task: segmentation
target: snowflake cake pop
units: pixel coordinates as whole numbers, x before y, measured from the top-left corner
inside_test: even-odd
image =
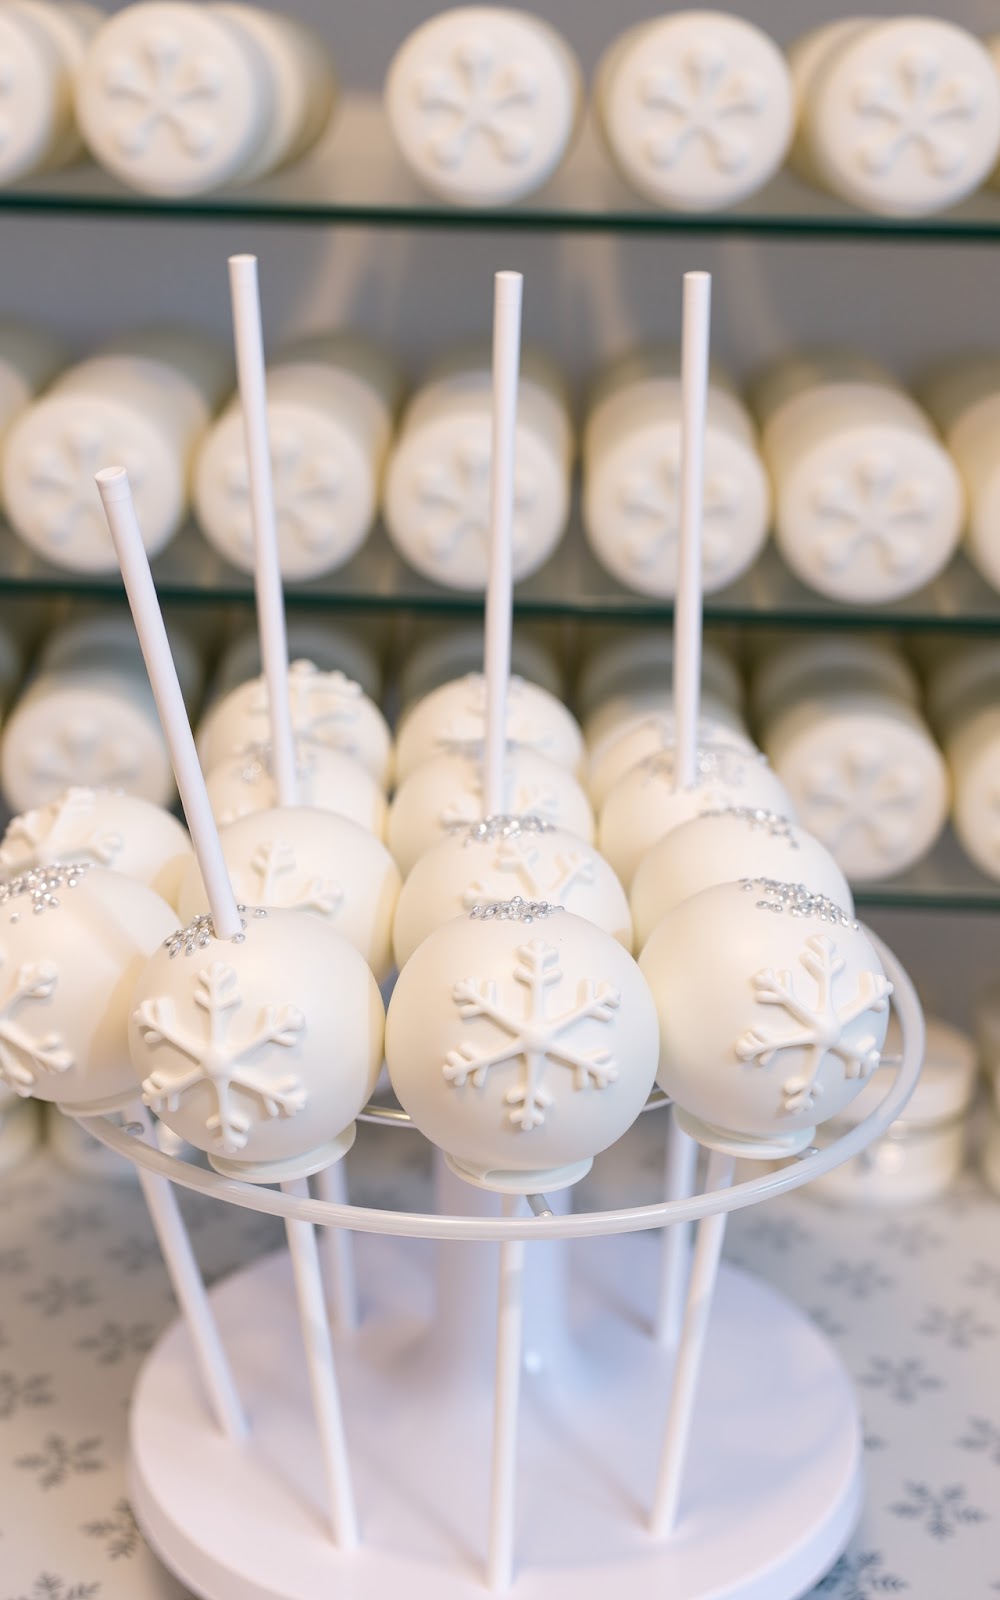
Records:
[[[20,1095],[55,1102],[75,1112],[98,1114],[123,1108],[135,1098],[136,1087],[128,1050],[128,1014],[132,990],[150,955],[176,925],[176,914],[151,888],[125,875],[83,863],[46,865],[0,881],[0,1083]]]
[[[644,853],[674,828],[709,810],[725,809],[734,805],[771,811],[794,820],[795,813],[786,790],[759,752],[742,750],[728,741],[698,745],[696,760],[698,780],[692,787],[674,788],[674,750],[666,749],[645,759],[624,774],[609,793],[599,817],[598,845],[628,890]]]
[[[709,1147],[762,1159],[792,1155],[811,1144],[817,1124],[841,1114],[879,1064],[888,1023],[891,986],[868,936],[840,906],[802,886],[762,878],[706,888],[678,905],[659,924],[642,953],[640,965],[654,995],[660,1022],[659,1083],[674,1100],[683,1129]]]
[[[397,734],[395,767],[396,781],[401,783],[418,765],[440,753],[481,744],[485,736],[486,706],[486,685],[482,673],[472,673],[439,686],[405,713]],[[583,757],[583,739],[577,722],[559,698],[543,688],[516,676],[509,680],[506,693],[506,739],[511,748],[529,748],[577,774]]]
[[[386,1019],[386,1061],[395,1092],[419,1129],[445,1152],[449,1165],[470,1183],[519,1194],[565,1187],[586,1174],[595,1155],[625,1133],[645,1104],[657,1065],[656,1009],[636,964],[618,941],[595,925],[556,906],[517,899],[485,906],[443,925],[425,939],[400,973]]]
[[[363,766],[334,748],[299,739],[295,745],[300,804],[344,816],[381,838],[385,831],[386,805],[383,789]],[[270,746],[253,746],[242,753],[229,756],[207,771],[206,781],[213,812],[221,825],[257,811],[272,809],[279,804]]]
[[[477,755],[455,751],[436,756],[415,769],[399,788],[389,808],[386,840],[405,878],[422,854],[450,831],[480,821],[484,812],[482,762]],[[507,753],[503,815],[536,815],[574,834],[588,845],[593,840],[593,815],[581,786],[566,770],[533,751],[524,748]]]
[[[406,880],[396,912],[393,941],[397,966],[402,968],[419,945],[434,929],[481,904],[520,896],[527,901],[559,903],[574,914],[593,922],[615,937],[627,949],[631,949],[632,930],[627,898],[610,865],[580,838],[537,817],[495,816],[456,830],[423,853]]]
[[[617,781],[642,761],[672,747],[675,741],[675,717],[671,704],[661,710],[635,714],[606,736],[592,752],[588,769],[587,788],[593,805],[600,810]],[[756,749],[745,731],[731,720],[718,717],[703,702],[698,721],[698,743],[705,745],[730,744],[735,748],[751,754]]]
[[[146,964],[133,991],[129,1041],[134,1069],[141,1081],[144,1100],[177,1135],[207,1153],[216,1171],[253,1181],[276,1182],[317,1172],[347,1152],[355,1138],[355,1119],[372,1092],[382,1061],[384,1010],[374,978],[358,951],[329,924],[300,910],[245,910],[243,932],[234,939],[217,938],[210,916],[204,914],[166,940]]]
[[[832,856],[817,839],[782,815],[751,806],[708,812],[673,829],[644,855],[634,876],[630,897],[635,933],[635,948],[640,952],[660,921],[684,900],[706,888],[750,876],[804,883],[812,893],[824,896],[853,916],[854,906],[849,884]]]
[[[388,780],[391,762],[391,735],[382,713],[356,682],[339,671],[324,672],[308,660],[293,660],[288,671],[288,691],[293,730],[297,738],[329,747],[361,764],[384,787]],[[198,729],[197,745],[202,767],[206,772],[230,757],[269,742],[271,735],[267,684],[261,676],[237,686],[209,708]]]
[[[234,893],[239,901],[259,906],[310,911],[324,918],[360,952],[380,983],[388,976],[392,966],[392,927],[400,883],[399,872],[388,850],[371,832],[343,817],[308,806],[257,811],[232,821],[219,831],[223,852]],[[182,879],[178,901],[179,915],[187,923],[208,903],[200,870],[192,855]]]
[[[0,843],[0,872],[22,872],[51,863],[86,862],[120,872],[150,886],[170,905],[176,907],[181,878],[193,855],[186,831],[170,813],[144,799],[117,791],[71,787],[47,805],[12,818]]]

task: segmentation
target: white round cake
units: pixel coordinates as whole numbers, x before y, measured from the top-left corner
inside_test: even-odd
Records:
[[[587,789],[595,811],[599,812],[611,791],[622,776],[646,759],[674,746],[676,735],[676,723],[672,705],[666,709],[648,713],[638,711],[609,733],[593,750],[588,770]],[[706,705],[703,698],[697,729],[698,745],[731,745],[752,754],[755,748],[747,733],[733,726],[733,718],[720,706],[721,715]]]
[[[482,745],[485,736],[486,686],[482,672],[477,672],[441,685],[405,711],[396,732],[395,777],[399,784],[422,762],[444,752]],[[531,749],[571,771],[578,774],[583,756],[583,741],[579,726],[560,698],[540,686],[513,676],[507,686],[505,735],[509,747]]]
[[[47,805],[13,817],[0,840],[0,870],[5,873],[21,873],[53,863],[86,863],[105,867],[139,881],[154,889],[171,907],[179,908],[178,896],[185,871],[194,858],[187,831],[172,814],[146,800],[114,790],[69,787]]]
[[[307,740],[297,740],[295,746],[298,786],[298,804],[344,816],[381,839],[386,829],[386,803],[383,790],[363,766],[338,750]],[[259,745],[225,759],[206,771],[206,783],[213,814],[222,825],[252,813],[273,810],[278,804],[277,787],[273,772],[271,746]]]

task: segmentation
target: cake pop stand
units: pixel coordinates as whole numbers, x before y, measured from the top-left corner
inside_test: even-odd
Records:
[[[484,1591],[498,1241],[526,1240],[525,1351],[518,1464],[515,1592],[525,1600],[654,1600],[790,1600],[807,1592],[837,1560],[854,1528],[863,1502],[861,1423],[850,1381],[834,1349],[802,1312],[742,1271],[723,1267],[718,1280],[678,1524],[668,1540],[652,1539],[647,1520],[670,1385],[670,1358],[652,1334],[658,1254],[649,1230],[750,1206],[798,1187],[856,1156],[895,1121],[916,1082],[922,1056],[922,1018],[912,984],[892,953],[874,939],[890,980],[903,1039],[899,1071],[879,1107],[835,1143],[720,1192],[622,1210],[572,1213],[542,1196],[530,1196],[527,1215],[491,1215],[497,1201],[438,1168],[438,1212],[425,1215],[336,1205],[230,1180],[167,1155],[104,1118],[88,1121],[90,1132],[141,1166],[232,1205],[355,1231],[362,1324],[356,1332],[336,1335],[336,1354],[361,1525],[361,1547],[339,1553],[324,1518],[323,1475],[288,1258],[283,1251],[233,1275],[211,1290],[212,1304],[250,1422],[249,1440],[235,1445],[211,1425],[184,1325],[171,1326],[145,1362],[132,1399],[129,1496],[142,1531],[169,1569],[205,1600],[380,1600],[476,1600]],[[366,1116],[400,1125],[399,1138],[416,1138],[402,1112],[372,1106]]]

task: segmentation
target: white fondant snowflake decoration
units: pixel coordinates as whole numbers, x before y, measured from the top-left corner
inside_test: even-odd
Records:
[[[578,883],[593,884],[595,872],[594,856],[583,850],[560,851],[554,858],[545,855],[535,836],[525,834],[501,838],[494,846],[489,866],[493,873],[514,882],[499,884],[486,878],[478,878],[470,884],[462,899],[467,911],[484,902],[511,899],[516,892],[531,901],[556,903]]]
[[[867,73],[857,81],[853,98],[855,113],[866,129],[856,148],[858,160],[866,172],[879,178],[888,176],[909,148],[918,150],[928,175],[949,178],[959,171],[969,155],[968,128],[980,108],[981,91],[974,77],[960,72],[947,74],[934,50],[923,46],[912,46],[902,50],[890,67]]]
[[[446,560],[455,553],[466,540],[473,539],[486,550],[490,511],[490,449],[488,439],[477,432],[456,437],[450,449],[423,463],[416,477],[415,496],[422,513],[421,538],[427,554],[436,560]],[[514,516],[512,532],[512,547],[515,555],[523,548],[525,540],[524,517],[536,502],[537,490],[533,477],[520,466],[516,466],[514,481]]]
[[[143,1084],[143,1099],[157,1113],[176,1111],[185,1095],[202,1083],[210,1087],[216,1110],[205,1120],[214,1150],[234,1155],[246,1146],[253,1118],[245,1103],[250,1100],[263,1120],[294,1116],[306,1108],[308,1098],[305,1086],[294,1072],[277,1071],[272,1047],[291,1048],[305,1031],[305,1017],[291,1004],[268,1004],[262,1008],[254,1022],[232,1038],[232,1020],[244,1005],[236,970],[224,962],[214,962],[196,975],[193,999],[206,1018],[204,1027],[196,1033],[179,1022],[172,996],[147,997],[135,1011],[135,1020],[146,1043],[154,1048],[166,1043],[181,1059],[151,1072]],[[258,1055],[263,1057],[255,1064],[251,1058]]]
[[[463,681],[468,698],[457,714],[440,729],[436,742],[443,751],[463,750],[472,745],[481,744],[484,738],[487,706],[486,685],[482,674],[473,674]],[[506,736],[508,745],[514,748],[526,746],[543,754],[552,747],[552,737],[545,727],[525,709],[523,680],[513,676],[507,685],[506,706]]]
[[[107,63],[104,79],[105,94],[115,111],[114,136],[124,156],[138,158],[148,153],[158,132],[167,132],[186,155],[193,158],[208,156],[218,140],[220,103],[225,80],[222,64],[203,52],[186,52],[180,35],[165,26],[150,27],[131,51],[120,50]]]
[[[753,151],[753,131],[746,123],[760,115],[766,105],[767,89],[761,76],[738,62],[717,40],[707,35],[694,43],[675,60],[648,70],[640,86],[640,102],[650,115],[642,147],[651,167],[670,170],[680,162],[690,146],[701,142],[714,166],[723,173],[736,174],[745,167]]]
[[[822,567],[830,573],[843,573],[867,546],[874,546],[887,572],[903,576],[918,566],[924,545],[927,526],[937,511],[937,494],[931,481],[907,469],[890,449],[864,451],[853,463],[824,474],[816,484],[812,506],[821,525],[815,547]]]
[[[512,785],[508,774],[505,779],[505,811],[512,815],[539,817],[554,824],[558,820],[559,804],[557,793],[549,786],[515,781]],[[482,797],[483,787],[481,777],[471,777],[463,791],[455,791],[441,814],[442,825],[448,830],[466,828],[481,818],[483,813]]]
[[[472,32],[457,40],[445,63],[425,70],[417,86],[417,103],[428,120],[424,143],[429,156],[442,170],[458,170],[475,145],[486,143],[497,160],[515,168],[529,159],[535,147],[535,131],[530,113],[538,105],[540,90],[537,74],[529,62],[499,60],[495,44],[486,33]]]
[[[798,962],[812,981],[816,994],[810,1003],[796,993],[796,976],[789,970],[763,969],[753,977],[754,996],[759,1004],[781,1006],[793,1024],[786,1028],[751,1027],[738,1039],[735,1048],[737,1059],[767,1067],[778,1053],[800,1049],[806,1053],[801,1072],[787,1079],[782,1086],[783,1108],[790,1113],[811,1109],[824,1090],[818,1078],[829,1054],[840,1058],[846,1079],[868,1077],[879,1064],[880,1055],[874,1032],[865,1032],[855,1038],[846,1037],[850,1024],[869,1013],[884,1013],[893,987],[882,974],[866,971],[858,975],[853,995],[837,999],[836,990],[847,963],[829,935],[815,935],[806,940]]]
[[[58,727],[34,740],[27,751],[25,767],[31,777],[60,791],[71,785],[96,788],[130,788],[140,775],[141,757],[134,740],[84,716],[71,725]]]
[[[270,432],[272,476],[276,520],[280,545],[295,545],[320,557],[335,547],[338,537],[337,509],[343,485],[340,465],[331,455],[307,451],[299,431],[286,427],[272,426]],[[242,452],[230,461],[225,477],[233,528],[242,551],[249,557],[253,554],[254,544],[250,505],[248,467]]]
[[[644,574],[668,560],[676,564],[679,529],[680,467],[676,451],[642,463],[630,470],[621,483],[620,504],[632,525],[622,546],[629,567]],[[704,479],[702,561],[704,572],[709,579],[725,569],[733,557],[735,533],[730,521],[739,511],[742,487],[733,473],[708,470]]]
[[[808,825],[835,855],[855,832],[864,833],[875,850],[890,861],[909,845],[924,786],[920,771],[913,765],[894,757],[873,738],[858,740],[812,763],[803,773],[803,796],[809,808]]]
[[[23,1097],[29,1097],[43,1073],[63,1073],[74,1065],[74,1056],[57,1033],[51,1032],[39,1038],[26,1032],[15,1015],[25,1002],[50,1000],[58,981],[57,968],[50,962],[29,962],[21,965],[9,981],[0,1005],[0,1079],[15,1093]],[[0,966],[6,965],[6,953],[0,953]]]
[[[323,672],[309,660],[295,660],[288,668],[288,697],[293,730],[297,738],[329,746],[350,755],[356,754],[359,747],[357,734],[363,690],[360,685],[338,670]],[[266,683],[261,679],[248,705],[249,715],[259,721],[259,732],[249,746],[266,740],[269,723],[269,700]]]
[[[443,1069],[445,1080],[459,1089],[468,1082],[477,1088],[484,1086],[491,1070],[518,1060],[521,1064],[520,1082],[505,1093],[504,1102],[509,1107],[508,1122],[517,1130],[528,1131],[543,1124],[555,1097],[542,1080],[549,1065],[571,1069],[574,1090],[604,1089],[618,1077],[618,1067],[610,1050],[601,1048],[581,1052],[568,1037],[580,1022],[589,1019],[610,1024],[620,1003],[620,992],[604,980],[581,979],[575,1002],[558,1015],[548,1016],[547,990],[564,978],[557,948],[537,938],[516,949],[513,978],[521,988],[516,1004],[500,998],[496,981],[468,978],[454,985],[453,1000],[463,1022],[484,1018],[495,1024],[505,1036],[500,1044],[486,1048],[470,1040],[449,1051]]]
[[[46,806],[30,810],[12,818],[0,846],[0,866],[10,866],[43,856],[51,861],[71,850],[75,860],[88,860],[111,868],[124,847],[123,835],[111,829],[94,828],[92,822],[98,797],[93,789],[74,785]]]
[[[44,541],[55,550],[97,540],[111,544],[94,480],[96,472],[110,460],[120,460],[127,470],[134,493],[141,490],[146,474],[146,463],[142,455],[116,435],[98,416],[78,416],[46,442],[33,445],[27,456],[27,481],[34,497],[35,513]]]
[[[333,880],[319,875],[311,875],[300,870],[293,846],[285,840],[272,839],[262,843],[253,854],[249,865],[256,879],[256,889],[250,898],[255,905],[313,910],[332,918],[341,907],[344,897],[343,888]]]

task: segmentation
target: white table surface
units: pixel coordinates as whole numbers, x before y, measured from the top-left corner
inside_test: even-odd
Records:
[[[834,1340],[857,1384],[865,1418],[867,1495],[864,1519],[847,1555],[814,1593],[826,1600],[869,1600],[898,1594],[908,1600],[986,1600],[1000,1588],[1000,1205],[970,1174],[952,1196],[932,1207],[896,1212],[836,1212],[801,1193],[731,1218],[726,1253],[797,1300]],[[167,1281],[137,1187],[69,1176],[44,1151],[0,1182],[0,1600],[183,1600],[187,1592],[156,1562],[135,1527],[124,1495],[124,1457],[128,1395],[142,1357],[175,1313]],[[423,1203],[427,1178],[419,1139],[365,1128],[348,1165],[353,1195],[361,1203]],[[181,1198],[200,1259],[210,1280],[280,1243],[281,1225],[187,1193]],[[633,1200],[652,1195],[660,1172],[660,1132],[647,1125],[629,1155]],[[617,1198],[621,1169],[606,1161],[590,1180],[604,1201]],[[657,1246],[649,1236],[651,1270]]]

